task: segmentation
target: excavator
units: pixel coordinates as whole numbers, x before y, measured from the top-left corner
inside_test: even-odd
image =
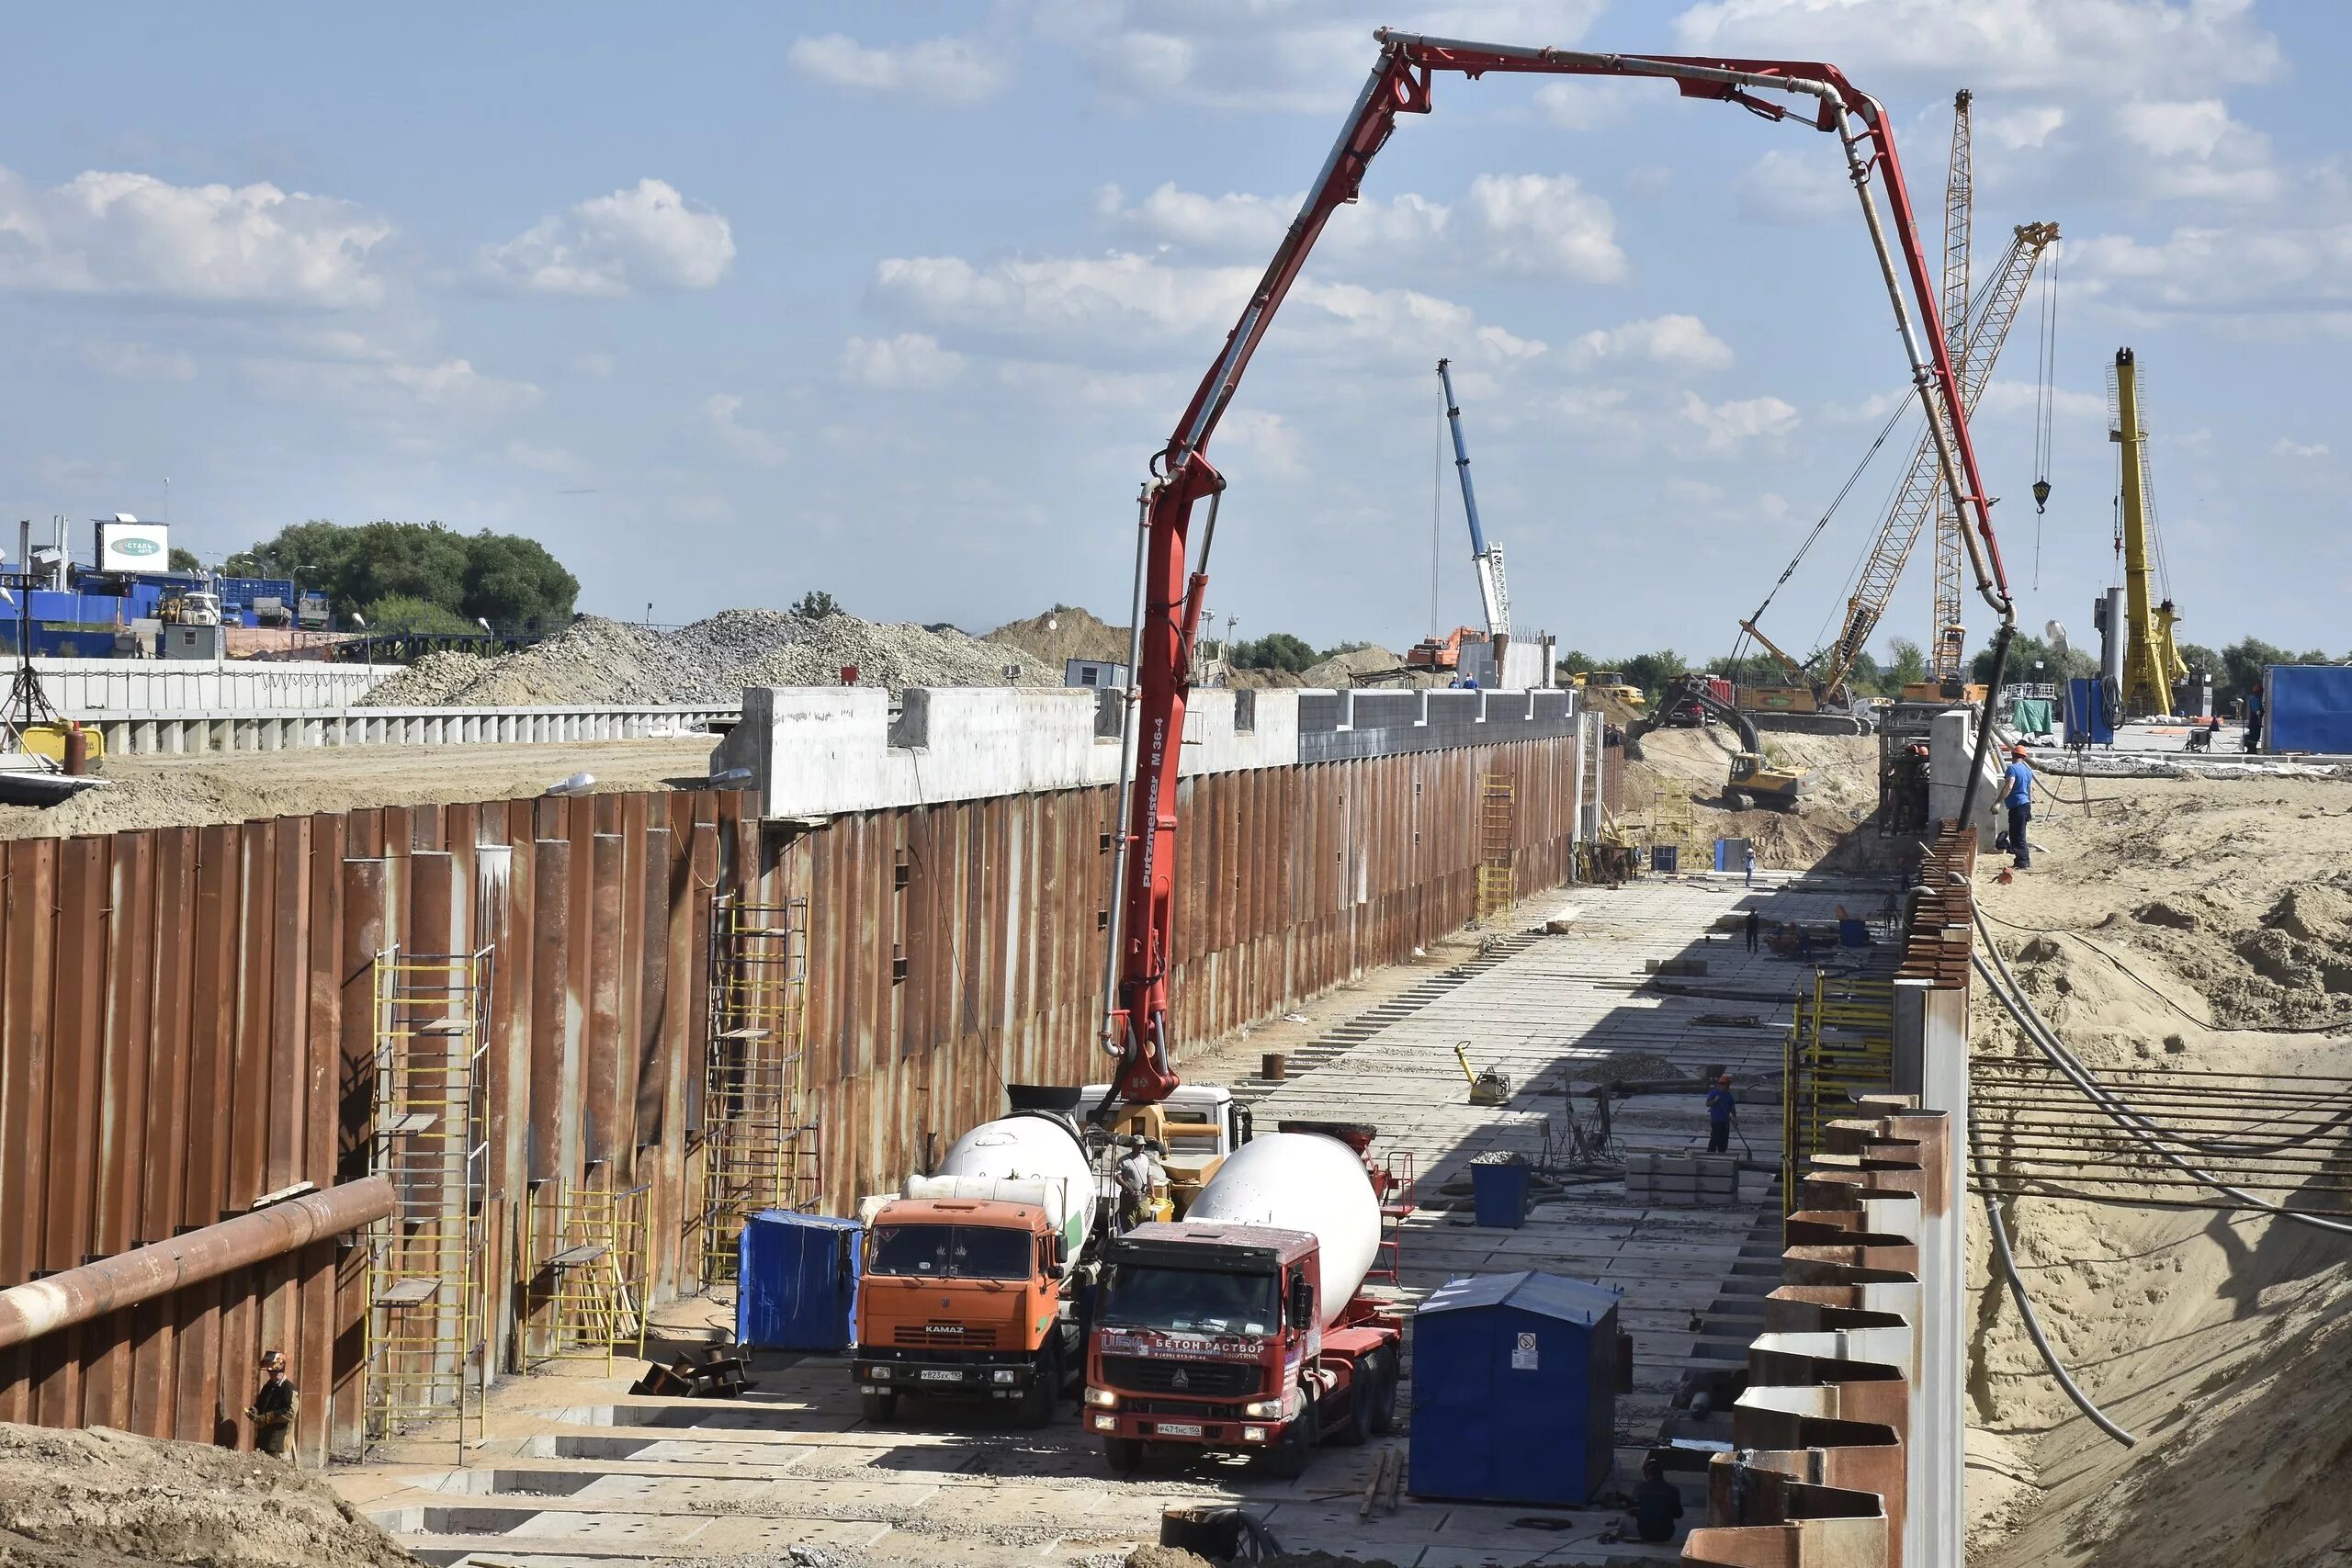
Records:
[[[1757,805],[1786,813],[1797,810],[1805,777],[1802,772],[1773,764],[1768,758],[1757,726],[1750,715],[1723,696],[1705,676],[1682,675],[1669,682],[1656,712],[1639,717],[1625,729],[1625,753],[1630,760],[1643,761],[1642,738],[1684,713],[1695,711],[1703,718],[1732,728],[1739,737],[1740,749],[1730,760],[1723,797],[1726,807],[1736,812]]]
[[[1669,81],[1683,97],[1732,105],[1771,122],[1791,119],[1838,139],[1937,452],[1944,484],[1975,529],[1964,538],[1978,592],[1998,615],[1993,684],[1997,689],[2014,631],[2014,611],[1957,379],[1886,110],[1827,62],[1600,53],[1432,38],[1380,28],[1378,56],[1346,124],[1227,340],[1150,467],[1137,501],[1137,552],[1111,904],[1105,948],[1105,1007],[1100,1045],[1118,1065],[1096,1117],[1107,1117],[1114,1105],[1159,1103],[1179,1087],[1170,1001],[1181,748],[1189,682],[1225,477],[1209,460],[1208,446],[1249,366],[1333,211],[1357,197],[1369,166],[1405,114],[1430,113],[1438,73],[1627,76]],[[1971,771],[1961,817],[1972,820],[1983,757]],[[1197,558],[1191,545],[1193,511],[1207,502]],[[1886,214],[1873,189],[1883,183]]]

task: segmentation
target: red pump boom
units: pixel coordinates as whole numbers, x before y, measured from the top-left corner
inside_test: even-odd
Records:
[[[1792,107],[1758,95],[1768,93],[1815,99],[1812,124],[1840,138],[1955,508],[1976,525],[1967,543],[1978,591],[2003,620],[2003,649],[2015,615],[1937,306],[1937,295],[1901,173],[1892,129],[1882,107],[1828,63],[1591,53],[1435,39],[1379,29],[1380,56],[1349,120],[1218,356],[1192,398],[1165,448],[1154,457],[1142,493],[1118,836],[1106,960],[1104,1050],[1120,1058],[1114,1094],[1135,1103],[1161,1100],[1178,1086],[1168,1013],[1179,758],[1191,663],[1224,478],[1209,461],[1206,449],[1241,378],[1333,210],[1356,197],[1365,172],[1403,113],[1429,113],[1436,72],[1640,76],[1673,81],[1683,96],[1731,102],[1772,121],[1788,118]],[[1883,173],[1901,261],[1891,248],[1870,186]],[[1197,563],[1193,563],[1188,535],[1194,505],[1205,497],[1211,505]],[[1915,324],[1906,305],[1905,283],[1919,314]]]

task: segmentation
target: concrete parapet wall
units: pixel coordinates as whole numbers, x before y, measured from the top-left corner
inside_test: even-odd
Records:
[[[352,707],[301,711],[192,711],[85,713],[74,716],[100,733],[109,756],[266,752],[309,749],[396,745],[535,744],[685,736],[731,723],[740,710],[730,705],[530,708]]]
[[[1098,694],[1080,689],[910,688],[895,723],[885,693],[854,688],[755,688],[745,691],[741,718],[715,755],[713,769],[745,768],[767,818],[793,818],[1105,785],[1116,783],[1121,750],[1114,725],[1100,724]],[[1540,739],[1570,739],[1576,731],[1573,692],[1204,690],[1189,697],[1180,766],[1183,777]]]
[[[85,720],[104,714],[241,714],[293,709],[323,710],[347,706],[403,669],[397,664],[351,664],[313,661],[183,660],[37,658],[32,661],[49,702],[63,716]]]

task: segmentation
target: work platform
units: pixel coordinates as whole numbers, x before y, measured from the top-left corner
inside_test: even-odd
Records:
[[[1228,1080],[1255,1100],[1261,1131],[1288,1117],[1374,1122],[1382,1131],[1374,1152],[1411,1151],[1419,1168],[1419,1207],[1403,1224],[1396,1297],[1407,1307],[1453,1276],[1533,1268],[1622,1288],[1621,1324],[1634,1337],[1634,1392],[1618,1399],[1619,1485],[1628,1485],[1690,1370],[1743,1364],[1765,1292],[1778,1282],[1780,1111],[1776,1085],[1793,997],[1812,986],[1812,967],[1746,948],[1736,920],[1753,906],[1770,922],[1876,914],[1883,888],[1760,877],[1752,890],[1735,877],[1640,880],[1622,889],[1567,888],[1524,898],[1510,934],[1337,991],[1306,1010],[1323,1043],[1296,1050],[1285,1081],[1249,1080],[1262,1042],[1238,1040],[1183,1064],[1195,1081]],[[1359,1501],[1385,1449],[1404,1450],[1404,1433],[1355,1449],[1326,1448],[1295,1483],[1266,1479],[1233,1461],[1160,1465],[1115,1480],[1069,1412],[1035,1434],[953,1406],[915,1407],[889,1427],[865,1421],[838,1358],[763,1358],[756,1392],[735,1401],[630,1397],[625,1377],[530,1378],[492,1393],[488,1439],[454,1471],[446,1439],[390,1445],[383,1461],[335,1473],[338,1489],[428,1562],[537,1568],[766,1553],[863,1551],[872,1562],[1114,1563],[1156,1536],[1162,1509],[1231,1501],[1263,1517],[1289,1551],[1322,1551],[1421,1568],[1674,1561],[1679,1549],[1600,1540],[1623,1517],[1610,1512],[1405,1500],[1398,1513],[1360,1517]],[[1521,1229],[1486,1229],[1439,1207],[1442,1188],[1478,1155],[1510,1150],[1535,1159],[1565,1140],[1564,1088],[1611,1063],[1648,1085],[1684,1076],[1690,1088],[1614,1100],[1614,1135],[1625,1153],[1680,1156],[1706,1145],[1700,1075],[1727,1066],[1743,1089],[1740,1199],[1718,1207],[1631,1202],[1622,1179],[1597,1179],[1538,1200]],[[1455,1043],[1512,1080],[1508,1104],[1472,1107]],[[1684,1480],[1688,1525],[1704,1517],[1696,1470]],[[1568,921],[1564,935],[1529,935],[1553,919]]]

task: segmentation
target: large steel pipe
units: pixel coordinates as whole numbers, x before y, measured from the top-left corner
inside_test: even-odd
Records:
[[[40,1280],[0,1290],[0,1350],[296,1250],[313,1242],[351,1231],[393,1213],[394,1189],[384,1177],[370,1177],[286,1201],[242,1216]]]

